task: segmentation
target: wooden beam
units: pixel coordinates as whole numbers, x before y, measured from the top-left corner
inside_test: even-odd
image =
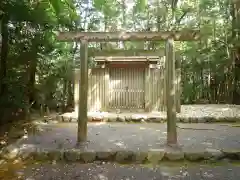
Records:
[[[176,94],[175,89],[175,58],[174,45],[174,41],[173,39],[169,39],[166,43],[166,94],[167,114],[167,144],[170,145],[176,145],[177,143],[177,138],[176,119],[176,105],[175,98]]]
[[[80,67],[80,72],[79,95],[79,99],[78,122],[78,131],[77,138],[78,144],[87,140],[87,124],[88,120],[87,113],[88,93],[88,43],[87,41],[83,41],[81,42],[80,51],[80,58],[81,62]]]
[[[166,40],[170,38],[174,39],[176,41],[187,41],[198,40],[200,37],[200,31],[198,30],[189,30],[185,29],[187,30],[177,31],[171,31],[151,32],[60,32],[57,37],[58,40],[63,41],[77,41],[86,40],[90,42],[94,42],[111,41],[136,41],[140,40],[151,41],[157,41]]]
[[[106,67],[111,68],[139,68],[137,69],[146,68],[148,67],[148,64],[146,63],[137,62],[135,63],[111,63],[107,65],[106,66]]]
[[[89,48],[89,56],[93,57],[100,56],[115,56],[113,57],[122,56],[164,56],[165,54],[165,49],[153,50],[136,49],[128,50],[121,49],[103,50],[97,50],[93,48]]]
[[[159,60],[159,56],[126,56],[128,57],[122,56],[116,56],[118,57],[113,56],[107,57],[109,56],[97,56],[96,58],[95,56],[95,61],[99,62],[100,61],[116,62],[117,61],[126,61],[124,62],[129,61],[127,62],[140,61],[144,62],[153,61],[157,61]]]

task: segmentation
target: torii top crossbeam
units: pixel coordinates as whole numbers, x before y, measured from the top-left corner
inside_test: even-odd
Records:
[[[140,40],[153,41],[159,41],[166,40],[170,38],[171,38],[176,41],[192,41],[200,39],[200,31],[198,30],[183,30],[181,31],[170,31],[150,32],[60,32],[58,35],[57,39],[61,41],[80,41],[85,40],[89,42],[113,41],[136,41]]]

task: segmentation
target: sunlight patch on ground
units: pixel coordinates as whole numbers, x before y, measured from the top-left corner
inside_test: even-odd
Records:
[[[99,180],[108,180],[108,176],[107,178],[106,176],[102,174],[98,174],[98,176]]]
[[[7,164],[0,165],[0,179],[13,180],[18,180],[22,178],[22,174],[17,172],[19,171],[18,170],[27,168],[27,167],[32,165],[35,164],[42,164],[42,162],[30,159],[23,161],[20,159],[16,159],[12,161],[11,160],[6,163]]]
[[[208,142],[202,142],[204,143],[200,143],[211,147],[212,145],[213,147],[213,144]]]
[[[229,107],[227,108],[223,108],[220,110],[225,111],[231,110]]]
[[[107,124],[106,122],[100,122],[96,123],[93,123],[94,126],[99,126]]]
[[[125,149],[127,148],[126,145],[125,146],[123,142],[117,142],[115,143],[114,144],[122,148],[126,148]]]

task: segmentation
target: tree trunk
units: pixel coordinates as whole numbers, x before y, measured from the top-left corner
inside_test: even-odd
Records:
[[[125,31],[126,27],[126,4],[125,0],[122,0],[122,5],[121,3],[122,9],[122,29],[124,29]],[[124,48],[125,50],[126,48],[126,44],[123,40],[122,44]]]
[[[66,102],[67,88],[67,84],[68,82],[65,78],[63,81],[63,86],[62,101],[62,111],[65,112],[66,110]]]
[[[37,34],[32,41],[32,48],[30,52],[29,53],[29,57],[30,57],[28,61],[27,67],[26,82],[26,91],[25,104],[26,102],[25,108],[26,116],[26,120],[30,120],[30,110],[35,101],[35,77],[37,69],[37,61],[38,43],[39,37]]]
[[[28,73],[29,77],[28,86],[29,99],[30,103],[33,103],[35,100],[35,78],[37,67],[37,57],[36,57],[37,55],[35,51],[33,55],[34,58],[30,60],[29,67],[29,73],[28,71],[29,75]]]
[[[29,59],[27,67],[26,78],[26,86],[25,103],[26,103],[25,108],[25,112],[26,116],[25,118],[26,120],[30,120],[30,111],[31,107],[35,101],[34,93],[35,85],[35,77],[37,66],[37,55],[35,51],[31,51],[30,54],[31,59]]]
[[[201,77],[200,75],[201,86],[204,87],[205,90],[204,76],[204,71],[202,66],[200,69],[200,71]],[[202,93],[200,95],[201,99],[206,99],[205,94],[206,93],[202,88],[200,93]]]
[[[70,80],[68,81],[67,90],[67,103],[68,111],[70,107],[71,109],[73,106],[73,98],[74,100],[73,95],[73,87],[72,83],[73,85],[72,80]]]
[[[74,43],[72,51],[72,57],[71,61],[72,59],[71,68],[72,66],[71,71],[71,77],[69,81],[68,82],[68,89],[67,104],[68,107],[73,107],[74,105],[73,100],[74,102],[74,83],[75,79],[74,81],[75,75],[74,76],[75,72],[74,74],[75,70],[75,56],[78,49],[78,44],[76,43]]]
[[[8,46],[8,41],[9,37],[8,30],[8,17],[5,15],[3,15],[2,19],[1,28],[2,36],[1,53],[0,71],[0,97],[3,97],[6,91],[7,85],[5,81],[5,80],[7,73],[7,59],[9,47]]]
[[[233,3],[231,7],[232,25],[232,38],[233,42],[232,59],[231,57],[232,65],[232,77],[233,81],[232,90],[232,102],[233,104],[237,104],[239,103],[235,101],[240,97],[240,95],[238,92],[238,80],[239,82],[238,74],[239,68],[237,64],[239,64],[240,50],[239,44],[238,46],[237,43],[239,39],[239,31],[240,29],[238,19],[239,21],[239,14],[238,12],[240,3],[236,3],[238,2],[234,3]]]

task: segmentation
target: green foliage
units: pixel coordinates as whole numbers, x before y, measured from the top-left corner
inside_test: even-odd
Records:
[[[72,70],[72,44],[60,43],[55,39],[55,31],[59,30],[59,28],[63,28],[66,30],[74,27],[79,19],[75,5],[75,3],[71,0],[62,0],[64,1],[52,0],[31,1],[23,0],[2,0],[0,4],[2,15],[8,19],[7,34],[9,42],[2,42],[2,46],[6,47],[6,43],[10,45],[7,48],[7,59],[1,58],[1,61],[6,61],[7,76],[4,77],[4,81],[7,86],[7,90],[0,96],[0,103],[1,107],[15,107],[24,109],[25,107],[34,102],[38,104],[46,104],[46,100],[50,93],[56,94],[55,89],[61,90],[57,85],[64,78],[70,79],[69,74]],[[60,71],[61,67],[63,70]]]
[[[135,5],[135,12],[141,12],[145,10],[146,10],[147,6],[147,0],[136,0]]]

